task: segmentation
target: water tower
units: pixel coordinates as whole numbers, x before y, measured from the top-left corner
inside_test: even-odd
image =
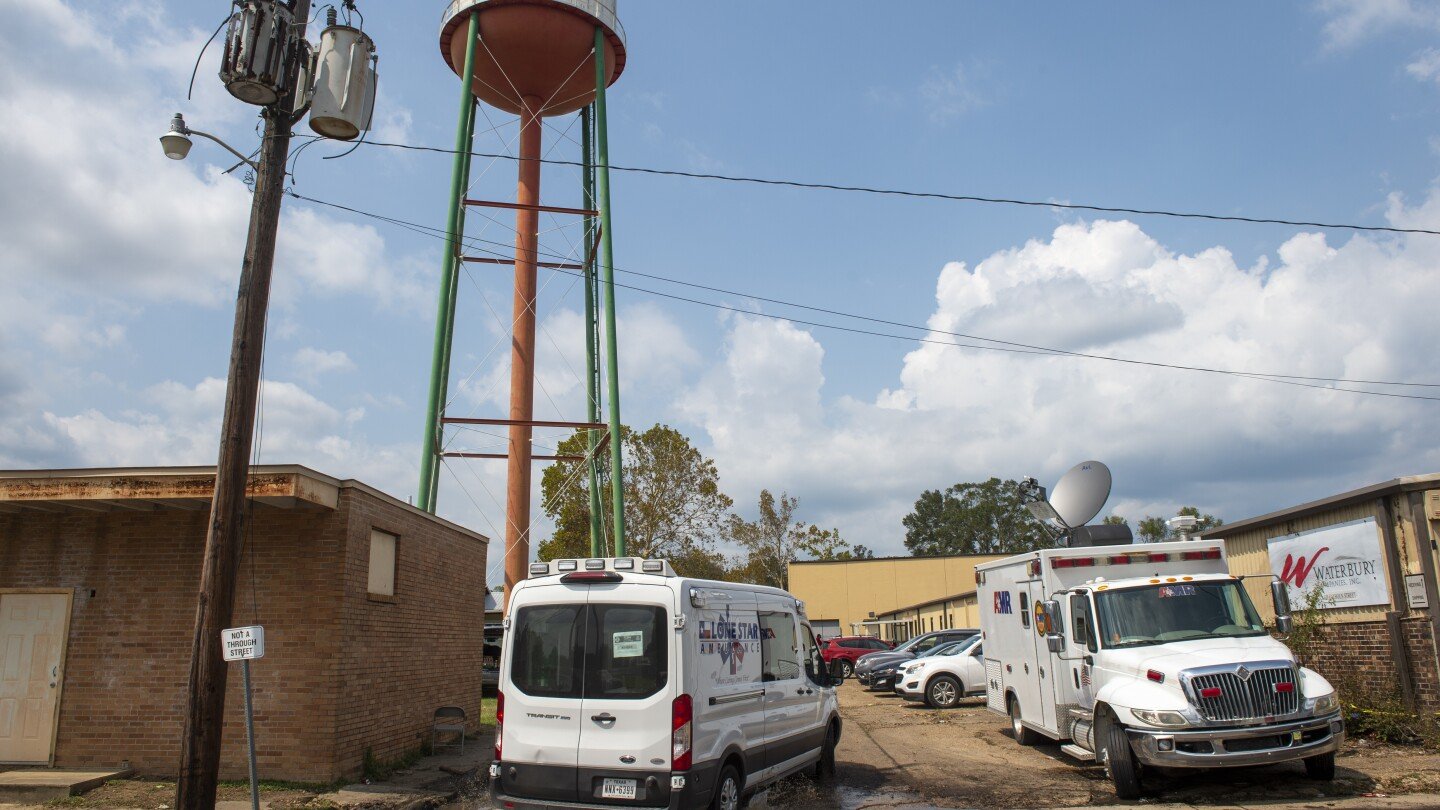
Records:
[[[605,92],[623,70],[626,58],[625,39],[612,0],[453,0],[442,15],[439,42],[442,57],[463,81],[447,227],[448,248],[442,274],[425,432],[418,505],[434,512],[440,465],[446,457],[506,459],[505,593],[528,574],[532,465],[536,461],[584,461],[590,476],[592,554],[599,555],[601,528],[597,458],[608,444],[612,480],[620,480],[621,447],[618,439],[619,421]],[[514,264],[514,286],[509,417],[505,418],[452,418],[445,415],[460,263]],[[583,273],[586,282],[588,422],[537,422],[534,418],[537,270],[540,266]],[[517,194],[514,203],[467,199],[477,103],[483,103],[520,117]],[[582,113],[585,208],[545,206],[541,200],[543,118]],[[467,205],[515,210],[514,259],[466,255],[463,231]],[[583,265],[541,261],[537,240],[541,213],[584,217],[586,238]],[[507,453],[449,453],[444,450],[445,425],[473,423],[507,428]],[[586,428],[590,451],[583,457],[536,456],[531,450],[533,427]],[[599,325],[602,287],[605,318],[608,421],[600,422]],[[625,555],[622,487],[612,487],[616,556]]]

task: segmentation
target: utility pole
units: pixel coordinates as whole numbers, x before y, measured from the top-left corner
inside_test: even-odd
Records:
[[[176,802],[176,810],[211,810],[215,805],[228,673],[221,646],[221,631],[230,627],[243,542],[246,494],[273,261],[293,123],[283,100],[261,112],[266,121],[253,194],[251,216],[240,278],[213,499],[203,559],[189,677]],[[310,0],[292,0],[295,35],[303,39],[309,14]]]

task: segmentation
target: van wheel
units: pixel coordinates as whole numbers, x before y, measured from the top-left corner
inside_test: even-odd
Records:
[[[1033,746],[1040,742],[1038,733],[1025,726],[1021,721],[1020,706],[1018,700],[1012,695],[1008,701],[1008,707],[1014,739],[1019,744],[1023,746]]]
[[[1111,721],[1106,723],[1100,738],[1102,742],[1102,761],[1113,784],[1117,798],[1128,800],[1139,798],[1141,794],[1139,766],[1135,759],[1124,727],[1117,722]]]
[[[742,797],[743,783],[738,770],[733,764],[727,764],[722,769],[717,781],[711,805],[711,810],[739,810],[745,805]]]
[[[1308,778],[1321,781],[1332,781],[1335,776],[1335,752],[1324,754],[1303,759]]]
[[[821,752],[820,758],[815,765],[814,775],[817,781],[825,781],[834,777],[836,768],[835,763],[837,740],[835,729],[832,723],[827,729]]]
[[[950,709],[958,705],[964,690],[959,680],[949,675],[941,674],[931,679],[926,689],[925,697],[928,707],[940,709]]]

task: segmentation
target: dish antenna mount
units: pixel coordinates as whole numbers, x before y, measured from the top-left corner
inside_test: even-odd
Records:
[[[1091,460],[1075,465],[1058,481],[1050,495],[1031,479],[1027,481],[1029,500],[1025,505],[1038,521],[1056,531],[1066,545],[1077,546],[1126,544],[1134,539],[1127,526],[1086,526],[1098,514],[1110,495],[1113,477],[1107,466],[1099,461]]]

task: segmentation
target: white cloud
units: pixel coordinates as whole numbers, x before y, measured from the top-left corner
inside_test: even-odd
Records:
[[[983,80],[985,71],[972,65],[957,64],[949,68],[932,67],[919,87],[919,98],[924,105],[931,120],[937,123],[949,122],[986,104],[987,100],[977,85]]]
[[[787,490],[805,501],[811,519],[839,527],[853,540],[890,552],[900,551],[901,519],[922,490],[967,480],[1035,475],[1048,482],[1081,458],[1101,458],[1116,470],[1116,508],[1136,511],[1195,504],[1231,519],[1390,477],[1436,469],[1440,456],[1427,434],[1437,403],[1363,396],[1215,375],[1140,367],[1096,360],[970,350],[925,343],[906,355],[896,388],[879,392],[871,402],[823,399],[825,353],[819,338],[784,322],[739,315],[730,321],[724,358],[681,398],[682,411],[706,432],[729,493],[743,504],[761,487]],[[1440,332],[1429,303],[1440,293],[1440,239],[1354,237],[1335,245],[1319,234],[1299,234],[1279,247],[1274,261],[1241,268],[1223,247],[1186,255],[1169,251],[1131,222],[1062,224],[1049,238],[995,253],[972,267],[952,262],[939,272],[930,338],[956,342],[948,332],[974,334],[1116,356],[1181,364],[1323,377],[1440,382],[1440,358],[1417,348],[1436,344]],[[1414,207],[1392,197],[1391,222],[1432,228],[1440,223],[1440,193]]]
[[[1422,81],[1433,81],[1440,80],[1440,50],[1430,48],[1416,55],[1413,61],[1406,66],[1406,71],[1415,78]]]
[[[1328,17],[1323,30],[1327,45],[1333,48],[1351,47],[1372,36],[1397,27],[1418,27],[1433,28],[1440,27],[1440,11],[1431,2],[1408,0],[1321,0],[1316,4],[1319,11]]]
[[[328,351],[309,347],[305,347],[298,350],[292,358],[293,365],[300,376],[312,382],[322,375],[335,372],[353,371],[357,366],[343,350]]]

